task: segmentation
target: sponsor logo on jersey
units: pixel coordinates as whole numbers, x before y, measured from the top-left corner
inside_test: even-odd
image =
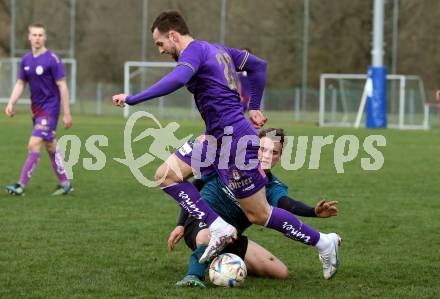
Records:
[[[36,124],[34,128],[38,130],[42,130],[46,131],[50,128],[48,126],[41,124]]]
[[[231,191],[232,190],[242,189],[246,187],[249,188],[253,185],[253,181],[252,177],[250,177],[237,181],[229,181],[228,187]],[[253,188],[249,189],[250,190]]]
[[[240,180],[241,176],[238,170],[237,169],[233,169],[232,171],[232,175],[233,179],[237,181]]]
[[[29,71],[30,67],[29,66],[25,66],[24,69],[25,71]]]
[[[40,65],[36,67],[35,72],[37,75],[42,75],[44,71],[43,67]]]

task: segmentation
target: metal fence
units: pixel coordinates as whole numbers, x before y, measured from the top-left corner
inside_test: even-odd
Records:
[[[319,100],[319,77],[321,73],[366,73],[370,60],[372,1],[337,0],[331,3],[327,0],[211,0],[129,0],[125,1],[111,0],[68,0],[64,1],[42,0],[10,0],[10,12],[3,15],[10,19],[10,55],[18,56],[27,48],[26,29],[29,23],[40,21],[47,25],[49,37],[48,46],[65,58],[75,58],[78,70],[75,111],[79,113],[103,115],[117,115],[121,112],[110,107],[110,95],[124,91],[123,66],[125,61],[167,61],[159,56],[152,41],[149,26],[159,12],[168,9],[177,9],[184,14],[195,37],[204,40],[223,43],[235,47],[250,47],[256,55],[266,58],[269,63],[267,84],[264,96],[264,106],[268,113],[274,113],[282,119],[303,122],[318,122]],[[415,59],[408,59],[411,39],[431,44],[439,44],[434,38],[429,40],[420,32],[420,36],[408,38],[411,33],[405,20],[411,20],[412,29],[426,21],[423,16],[414,12],[414,5],[405,0],[390,0],[386,2],[385,33],[386,41],[385,58],[390,73],[398,71],[402,74],[410,73],[420,75],[427,85],[427,100],[433,100],[436,79],[434,75],[436,70],[429,66],[420,65],[415,70],[405,63]],[[172,117],[198,117],[190,100],[181,102],[176,98],[171,98],[148,105],[159,111],[171,111],[175,108],[185,108],[188,113],[172,113]],[[146,87],[158,77],[147,74],[148,78],[138,83],[139,88]],[[11,87],[3,78],[0,84],[0,94],[7,94]],[[425,6],[438,7],[437,0],[425,0]],[[123,26],[118,23],[113,20],[123,20]],[[431,18],[430,23],[440,22]]]

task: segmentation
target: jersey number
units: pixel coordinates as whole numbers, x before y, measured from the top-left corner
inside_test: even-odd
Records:
[[[231,59],[229,55],[225,53],[219,53],[215,55],[219,64],[223,64],[224,68],[224,75],[228,83],[228,87],[232,90],[237,90],[237,85],[236,80],[234,76],[235,72],[232,70],[232,63]]]

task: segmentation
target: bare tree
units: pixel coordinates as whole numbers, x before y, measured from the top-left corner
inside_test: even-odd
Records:
[[[10,1],[6,0],[0,0],[0,28],[2,28],[2,30],[0,30],[0,57],[9,55],[10,51],[9,35],[10,29],[10,22],[11,18],[10,13]]]

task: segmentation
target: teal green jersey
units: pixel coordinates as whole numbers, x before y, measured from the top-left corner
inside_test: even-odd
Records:
[[[201,192],[202,197],[219,216],[232,225],[237,228],[237,229],[240,234],[251,225],[239,204],[239,200],[235,198],[233,194],[221,180],[216,173],[215,173],[203,178],[206,183]],[[268,172],[269,183],[266,187],[266,197],[269,205],[277,207],[279,200],[283,197],[288,195],[288,187],[275,176]]]

